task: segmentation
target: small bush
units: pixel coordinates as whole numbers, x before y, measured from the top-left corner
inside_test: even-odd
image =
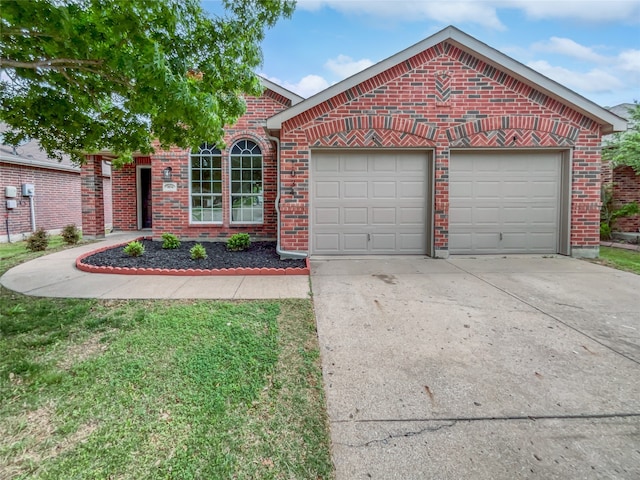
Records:
[[[209,256],[208,255],[203,245],[198,243],[198,244],[194,245],[190,250],[190,256],[192,260],[205,259]]]
[[[180,247],[181,243],[177,236],[173,234],[169,233],[163,233],[162,236],[163,241],[162,248],[165,249],[176,249]]]
[[[233,251],[240,251],[245,250],[249,247],[251,242],[249,234],[243,233],[238,233],[231,236],[228,240],[226,246],[228,250]]]
[[[75,245],[80,241],[81,237],[81,232],[77,228],[75,224],[69,224],[63,228],[61,235],[66,245]]]
[[[132,241],[124,247],[124,251],[126,255],[133,257],[143,256],[145,250],[144,246],[141,242],[137,241]]]
[[[49,244],[50,239],[48,233],[40,226],[26,241],[26,248],[30,251],[34,252],[41,251],[45,251]]]

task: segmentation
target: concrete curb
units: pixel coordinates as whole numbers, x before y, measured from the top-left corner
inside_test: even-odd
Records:
[[[632,244],[628,244],[620,243],[609,241],[601,241],[600,244],[601,246],[605,246],[607,247],[623,249],[633,251],[639,251],[640,253],[640,244],[636,245]]]

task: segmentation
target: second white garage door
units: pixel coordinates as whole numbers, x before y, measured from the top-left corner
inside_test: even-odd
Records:
[[[548,253],[558,253],[561,183],[561,153],[542,152],[528,153],[510,152],[452,153],[450,161],[449,253],[454,254]]]
[[[312,253],[324,255],[399,254],[424,254],[426,250],[427,227],[428,155],[422,152],[319,152],[312,155]]]

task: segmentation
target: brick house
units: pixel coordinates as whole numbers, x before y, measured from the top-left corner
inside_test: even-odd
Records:
[[[6,145],[0,145],[0,189],[4,201],[0,209],[2,213],[2,224],[0,228],[0,243],[21,240],[29,236],[35,229],[41,227],[51,234],[58,234],[65,225],[74,224],[80,228],[82,222],[80,192],[80,168],[73,164],[66,158],[61,161],[49,158],[40,148],[38,142],[32,140],[16,148]],[[108,228],[112,222],[111,216],[110,177],[107,171],[101,179],[106,197],[105,206],[105,224]],[[22,185],[33,185],[33,196],[23,195]]]
[[[614,202],[618,205],[623,205],[634,201],[640,204],[640,176],[631,167],[625,166],[621,166],[611,169],[609,163],[603,163],[602,174],[602,183],[611,185]],[[635,233],[640,232],[640,215],[634,215],[626,217],[620,218],[616,222],[614,227],[616,231],[625,232],[631,232]],[[633,127],[630,110],[634,109],[636,104],[626,103],[607,109],[617,115],[623,118],[627,121],[627,130],[631,130]]]
[[[259,98],[247,98],[247,113],[226,131],[224,151],[204,143],[198,151],[171,150],[140,158],[113,175],[114,228],[124,230],[150,229],[155,239],[167,231],[184,238],[209,239],[223,238],[235,232],[246,232],[256,237],[276,238],[281,255],[424,254],[438,258],[458,254],[554,253],[591,257],[598,256],[600,196],[600,136],[623,129],[624,120],[451,26],[423,41],[305,100],[265,80],[265,93]],[[91,157],[82,174],[87,180],[83,201],[89,206],[82,223],[100,231],[100,221],[90,214],[101,201],[90,180],[99,172],[100,157]]]

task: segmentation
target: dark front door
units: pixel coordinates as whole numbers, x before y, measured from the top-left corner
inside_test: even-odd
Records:
[[[140,184],[141,206],[141,228],[152,228],[152,199],[151,176],[151,168],[143,168],[139,170],[140,174]]]

